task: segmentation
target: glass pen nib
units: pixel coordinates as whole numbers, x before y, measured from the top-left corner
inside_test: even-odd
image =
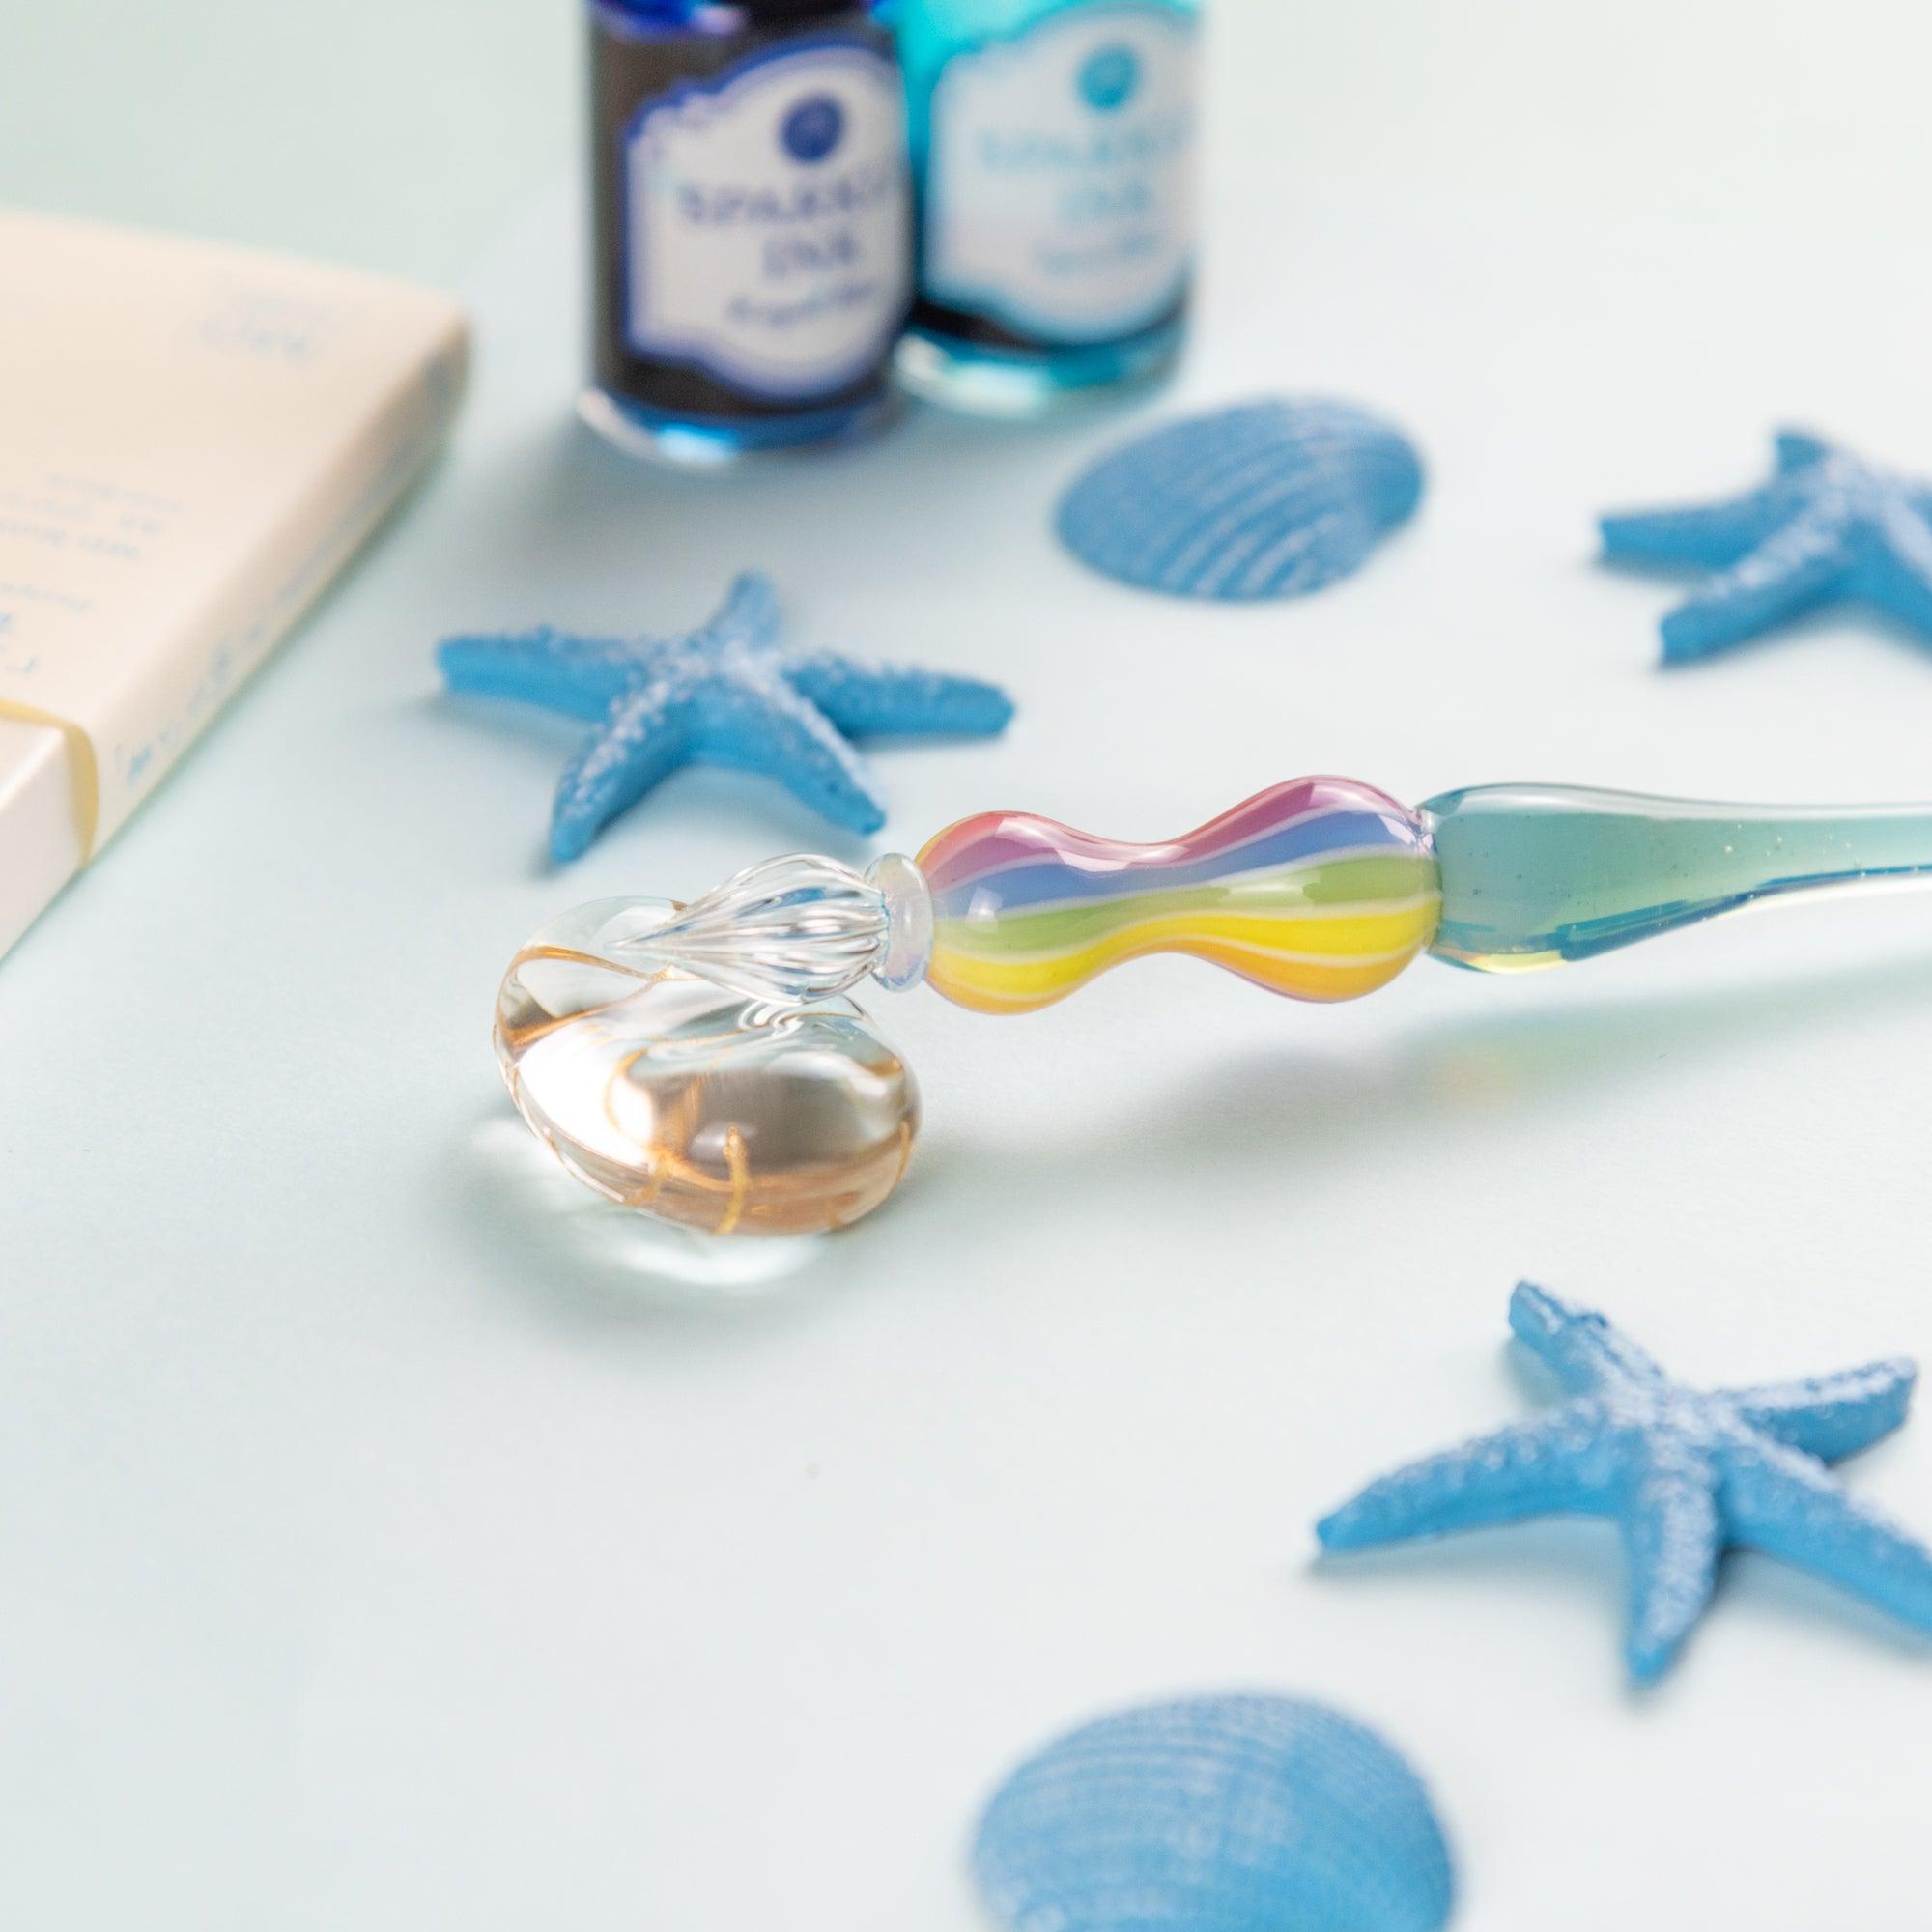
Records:
[[[932,908],[923,879],[910,862],[891,854],[862,874],[836,860],[816,855],[793,855],[763,862],[738,873],[691,905],[671,908],[661,923],[645,923],[611,946],[612,956],[635,965],[676,969],[750,999],[790,1007],[834,997],[875,976],[895,990],[923,978],[930,944]]]

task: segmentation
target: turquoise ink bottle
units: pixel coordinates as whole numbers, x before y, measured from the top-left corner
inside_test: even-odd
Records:
[[[851,438],[874,428],[892,410],[892,356],[911,300],[911,193],[903,87],[892,35],[869,5],[837,0],[590,0],[594,369],[580,411],[592,426],[629,451],[697,466],[721,466],[752,452]]]
[[[1184,338],[1194,250],[1194,172],[1199,0],[901,0],[896,13],[918,193],[918,289],[911,328],[899,352],[900,376],[910,390],[957,407],[1005,415],[1033,416],[1085,395],[1157,380],[1173,366]]]

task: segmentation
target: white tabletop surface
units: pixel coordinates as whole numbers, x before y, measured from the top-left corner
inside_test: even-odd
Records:
[[[1414,799],[1456,783],[1540,778],[1764,799],[1932,796],[1932,653],[1878,621],[1837,615],[1690,672],[1658,671],[1654,624],[1675,587],[1593,565],[1593,511],[1745,486],[1788,417],[1931,469],[1918,90],[1929,35],[1889,8],[1668,10],[1476,7],[1455,34],[1415,5],[1294,24],[1229,0],[1203,329],[1177,405],[1272,390],[1356,396],[1412,427],[1433,471],[1421,517],[1354,581],[1301,605],[1221,612],[1149,601],[1085,577],[1046,533],[1057,487],[1124,421],[1025,434],[923,418],[867,452],[702,487],[630,469],[572,427],[577,271],[569,196],[538,195],[475,276],[480,380],[451,462],[360,568],[0,975],[0,1919],[29,1927],[650,1928],[650,1932],[964,1932],[977,1921],[958,1861],[977,1802],[1022,1748],[1096,1708],[1186,1689],[1278,1686],[1376,1721],[1431,1779],[1458,1854],[1469,1932],[1922,1927],[1932,1651],[1826,1587],[1741,1558],[1675,1677],[1640,1697],[1620,1677],[1621,1557],[1605,1526],[1544,1523],[1341,1566],[1312,1563],[1312,1520],[1385,1465],[1523,1414],[1548,1394],[1503,1349],[1508,1290],[1523,1274],[1609,1310],[1689,1379],[1772,1379],[1932,1346],[1926,1242],[1932,905],[1903,897],[1787,910],[1533,980],[1483,980],[1428,964],[1356,1008],[1297,1009],[1182,960],[1140,965],[1031,1020],[980,1020],[923,993],[872,1006],[923,1077],[929,1125],[907,1189],[871,1222],[727,1284],[550,1173],[510,1113],[486,1046],[495,978],[525,933],[577,897],[696,891],[767,852],[844,844],[755,781],[681,775],[559,878],[539,858],[550,791],[575,733],[553,720],[439,697],[429,649],[445,630],[537,621],[657,629],[703,614],[740,565],[770,569],[808,637],[1002,678],[1021,707],[1003,743],[877,753],[897,845],[978,808],[1027,807],[1124,838],[1171,835],[1281,777],[1340,770]],[[1932,1415],[1847,1469],[1856,1492],[1932,1532]]]

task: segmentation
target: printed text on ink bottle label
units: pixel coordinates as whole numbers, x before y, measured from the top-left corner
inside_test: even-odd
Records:
[[[932,98],[924,272],[927,291],[943,304],[990,315],[1020,334],[1089,343],[1130,333],[1156,322],[1183,295],[1191,261],[1195,38],[1192,20],[1169,7],[1125,4],[1087,6],[1056,14],[1023,34],[956,56],[943,69]]]
[[[909,302],[910,213],[902,88],[892,63],[856,42],[786,45],[739,65],[711,83],[688,86],[645,104],[626,134],[626,333],[638,355],[697,367],[749,395],[781,401],[835,394],[881,360],[901,325]]]

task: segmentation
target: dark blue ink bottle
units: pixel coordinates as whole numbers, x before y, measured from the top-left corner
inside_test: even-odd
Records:
[[[904,94],[892,35],[869,5],[838,0],[590,0],[594,374],[579,407],[588,423],[630,452],[711,468],[754,452],[847,439],[876,427],[893,410],[892,358],[911,304],[912,223]]]

